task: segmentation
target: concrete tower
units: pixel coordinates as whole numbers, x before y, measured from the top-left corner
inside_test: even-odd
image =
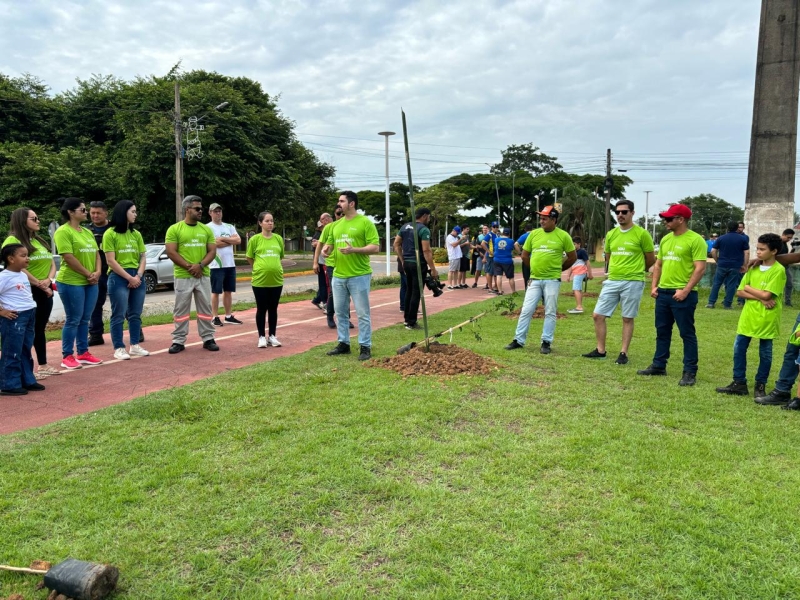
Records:
[[[785,228],[793,226],[798,108],[798,93],[800,89],[800,10],[798,0],[762,0],[757,61],[753,116],[745,208],[746,232],[749,236],[753,253],[758,236],[767,232],[781,233]]]

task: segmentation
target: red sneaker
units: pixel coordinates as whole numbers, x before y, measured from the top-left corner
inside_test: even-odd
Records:
[[[87,352],[77,356],[77,362],[84,364],[92,365],[101,364],[103,361],[97,358],[87,351]]]
[[[61,365],[64,368],[70,370],[79,369],[83,366],[78,362],[74,356],[70,355],[63,358]]]

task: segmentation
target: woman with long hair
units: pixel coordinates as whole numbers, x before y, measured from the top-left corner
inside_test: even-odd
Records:
[[[32,295],[36,305],[33,345],[39,366],[36,374],[37,380],[53,375],[60,375],[61,371],[48,365],[45,332],[53,306],[53,293],[52,286],[56,273],[55,264],[47,242],[39,236],[40,220],[34,211],[25,207],[12,211],[10,218],[10,233],[1,246],[12,244],[20,244],[27,249],[29,258],[29,266],[22,270],[30,282]]]
[[[58,291],[64,307],[66,318],[62,333],[62,367],[71,370],[81,368],[83,364],[94,365],[103,362],[88,351],[88,338],[89,322],[97,300],[98,292],[97,284],[101,273],[101,261],[96,241],[92,232],[80,224],[87,219],[87,211],[84,201],[78,198],[62,198],[61,213],[65,223],[56,230],[54,237],[57,250],[61,256],[61,264],[56,278]],[[73,355],[77,347],[77,358]]]
[[[109,268],[108,291],[111,303],[112,313],[110,322],[111,338],[114,349],[114,358],[118,360],[128,360],[133,356],[146,356],[150,353],[140,346],[141,316],[146,292],[146,288],[142,280],[146,263],[145,247],[141,233],[133,228],[137,215],[136,205],[131,200],[121,200],[115,206],[110,220],[111,226],[103,235],[103,247]],[[123,336],[123,322],[128,318],[130,349],[126,351]]]
[[[273,233],[274,227],[274,218],[270,212],[264,211],[257,216],[261,233],[252,237],[248,243],[246,254],[247,260],[253,269],[252,274],[252,289],[257,304],[256,323],[259,338],[257,348],[264,348],[268,346],[278,347],[282,345],[276,337],[277,317],[277,310],[283,286],[283,270],[281,261],[284,257],[284,240],[280,235]],[[268,317],[268,338],[265,328],[265,317]]]

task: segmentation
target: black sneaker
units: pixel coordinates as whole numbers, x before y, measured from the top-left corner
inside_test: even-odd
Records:
[[[104,339],[101,334],[100,336],[90,336],[88,342],[88,346],[93,346],[104,345]]]
[[[791,394],[789,392],[785,392],[775,389],[773,389],[770,393],[764,396],[755,397],[755,402],[762,405],[784,405],[790,402],[791,398]]]
[[[214,339],[206,340],[203,344],[203,348],[210,351],[214,351],[214,352],[219,350],[219,346],[216,343]]]
[[[168,351],[169,354],[176,354],[183,351],[185,348],[185,346],[177,343],[173,343],[170,347]]]
[[[780,407],[784,410],[800,410],[800,398],[796,397],[795,397],[787,404]]]
[[[547,341],[542,341],[540,349],[540,353],[543,354],[550,354],[552,350],[551,349],[551,343]]]
[[[23,388],[30,391],[40,391],[45,390],[45,386],[41,384],[37,383],[32,384],[23,386],[25,387]]]
[[[478,288],[477,287],[478,284],[476,283],[472,283],[474,284],[470,287],[474,288]]]
[[[688,372],[683,372],[682,378],[679,382],[679,386],[694,386],[696,382],[696,374]]]
[[[423,328],[417,323],[413,323],[415,324],[407,324],[405,325],[405,329],[410,330],[419,330]]]
[[[364,345],[360,346],[360,353],[358,359],[358,360],[363,361],[371,359],[371,348],[368,346],[362,346]]]
[[[212,324],[216,327],[223,327],[223,323],[222,322],[218,316],[217,316],[212,320]]]
[[[655,366],[651,364],[650,366],[645,369],[636,371],[638,375],[651,376],[666,376],[667,372],[665,368],[660,368]]]
[[[336,329],[337,326],[332,316],[327,316],[327,321],[328,327],[332,329]]]
[[[226,316],[224,320],[225,323],[228,324],[241,325],[244,323],[232,315],[230,316]]]
[[[332,356],[344,354],[350,354],[351,350],[350,345],[345,343],[339,342],[337,346],[332,350],[326,353],[328,356]]]
[[[583,358],[596,359],[605,359],[608,354],[604,351],[603,353],[599,352],[597,348],[594,348],[591,352],[582,354]]]
[[[749,391],[746,382],[740,382],[733,380],[728,386],[722,387],[717,387],[716,392],[724,394],[744,396],[748,395]]]
[[[521,344],[515,339],[512,342],[505,346],[504,349],[509,350],[513,350],[525,347]]]
[[[766,394],[765,388],[765,384],[756,382],[754,390],[754,398],[759,397],[765,396]]]
[[[349,324],[349,329],[354,329],[355,327],[353,323],[351,321]]]
[[[28,394],[28,390],[21,388],[16,388],[14,389],[0,390],[0,395],[9,396],[19,396]]]
[[[615,364],[620,365],[624,365],[628,364],[629,360],[627,354],[621,351],[618,357],[615,361]]]

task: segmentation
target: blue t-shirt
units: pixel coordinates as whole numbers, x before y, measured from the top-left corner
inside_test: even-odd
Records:
[[[585,249],[581,248],[576,251],[576,260],[580,260],[584,261],[584,263],[588,264],[589,262],[589,257],[588,253]]]
[[[513,264],[513,259],[512,254],[514,241],[509,237],[500,235],[495,238],[495,249],[494,262],[497,264]]]
[[[717,264],[718,268],[740,268],[744,263],[744,252],[749,250],[749,239],[745,235],[734,232],[729,232],[718,238],[714,245],[718,253]]]
[[[521,247],[523,246],[527,238],[530,234],[530,232],[529,231],[524,233],[518,238],[517,242],[520,246]]]
[[[711,239],[709,239],[706,241],[707,245],[707,252],[710,253],[715,244],[715,240]]]

